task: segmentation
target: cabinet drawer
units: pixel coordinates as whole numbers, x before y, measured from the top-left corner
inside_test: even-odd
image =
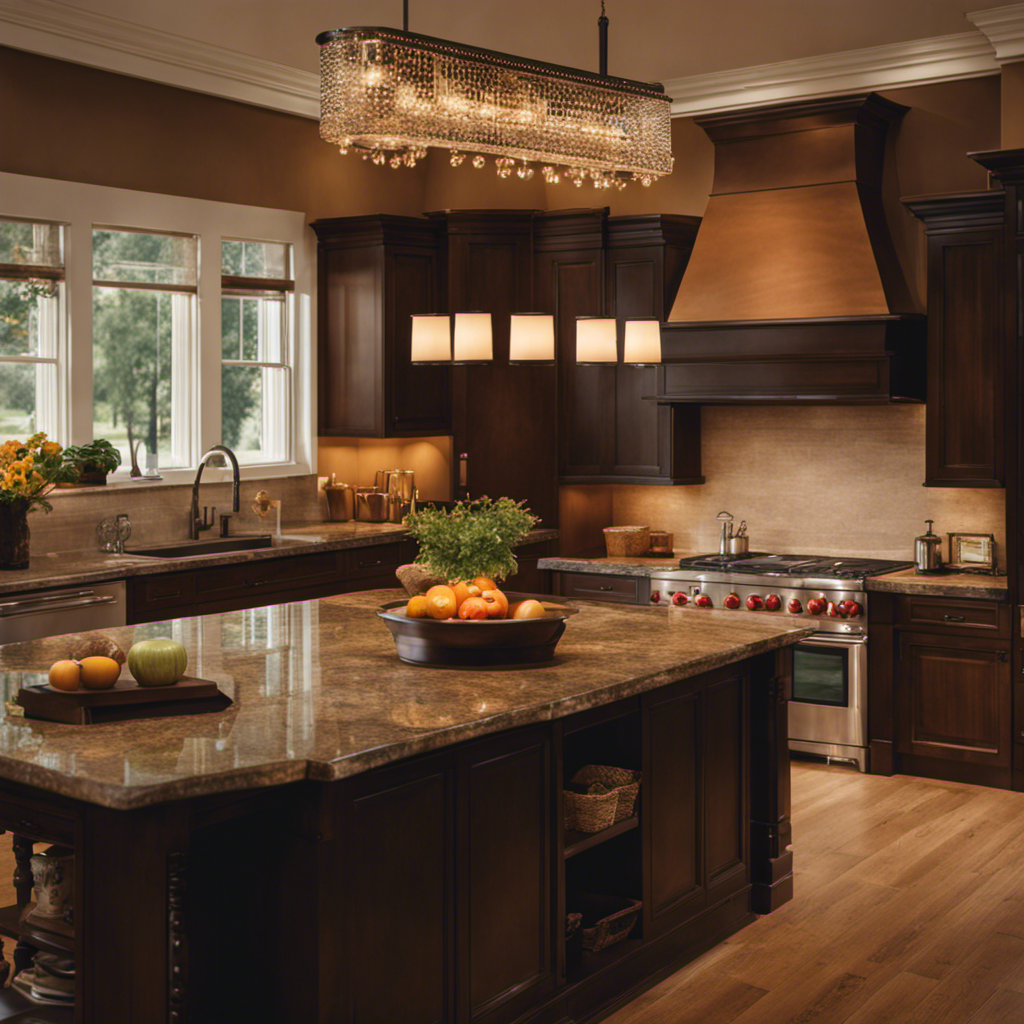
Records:
[[[302,556],[269,559],[207,569],[198,575],[199,595],[209,595],[219,598],[233,593],[264,589],[277,591],[300,590],[338,576],[337,556],[333,551]]]
[[[346,580],[359,580],[377,577],[390,577],[391,585],[398,586],[397,580],[393,578],[393,571],[403,563],[404,547],[401,543],[388,543],[350,549],[345,551],[344,574]]]
[[[182,572],[143,578],[135,584],[141,589],[141,601],[148,609],[173,608],[193,603],[196,595],[196,578],[193,572]]]
[[[902,626],[912,626],[916,628],[940,628],[981,632],[1001,637],[1008,637],[1010,632],[1010,605],[994,601],[967,599],[941,599],[912,596],[901,596],[898,609],[898,623]]]
[[[560,583],[561,596],[630,604],[640,604],[645,598],[647,580],[643,578],[579,573],[562,573]]]

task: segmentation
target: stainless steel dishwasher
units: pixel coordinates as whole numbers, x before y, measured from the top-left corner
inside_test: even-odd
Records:
[[[58,590],[51,590],[0,596],[0,644],[37,639],[53,635],[122,626],[126,625],[126,589],[124,581],[115,581]]]

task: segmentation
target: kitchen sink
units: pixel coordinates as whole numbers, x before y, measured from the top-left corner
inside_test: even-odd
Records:
[[[229,537],[182,541],[174,544],[149,546],[126,549],[125,554],[161,558],[183,558],[192,556],[214,554],[224,552],[243,551],[269,548],[273,546],[273,539],[271,535],[265,535]]]

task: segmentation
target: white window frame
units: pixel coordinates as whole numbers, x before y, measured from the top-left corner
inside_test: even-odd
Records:
[[[194,199],[0,172],[0,217],[56,222],[65,224],[65,300],[68,313],[67,354],[59,387],[64,414],[62,443],[81,445],[93,440],[92,333],[92,231],[94,226],[194,235],[199,238],[198,326],[188,358],[196,376],[189,410],[191,439],[188,467],[160,470],[165,483],[192,482],[199,457],[221,437],[221,240],[280,241],[291,245],[295,287],[290,302],[291,379],[290,426],[292,441],[289,461],[244,464],[240,474],[248,478],[300,475],[316,473],[316,350],[312,333],[315,322],[315,240],[301,212]],[[133,486],[124,467],[109,480],[113,486]]]

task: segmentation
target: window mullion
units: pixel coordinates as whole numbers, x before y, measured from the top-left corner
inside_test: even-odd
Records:
[[[65,444],[83,445],[93,440],[93,305],[92,282],[92,225],[88,220],[76,219],[69,225],[65,237],[66,291],[65,371],[61,385],[68,422],[60,439]]]

